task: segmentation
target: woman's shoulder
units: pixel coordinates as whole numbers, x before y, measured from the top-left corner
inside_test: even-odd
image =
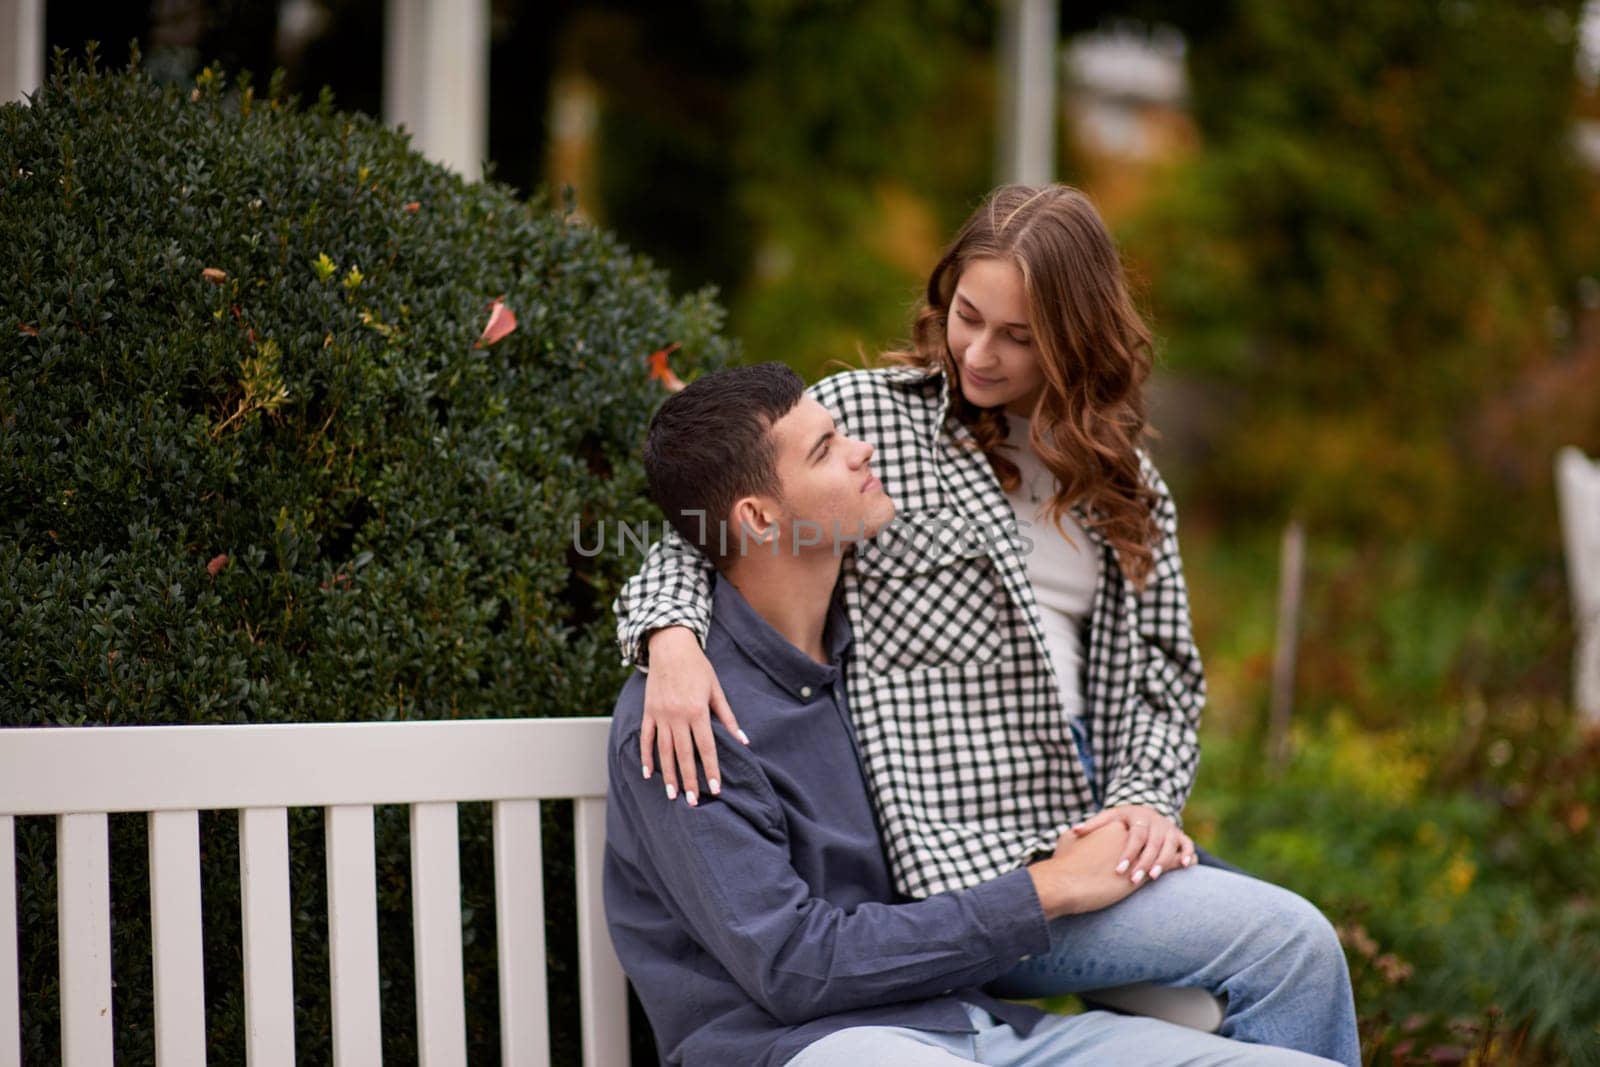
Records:
[[[887,406],[918,408],[936,406],[940,398],[944,375],[940,371],[911,366],[892,365],[881,367],[854,369],[833,374],[820,380],[809,388],[816,400],[825,404],[841,404],[856,407]]]

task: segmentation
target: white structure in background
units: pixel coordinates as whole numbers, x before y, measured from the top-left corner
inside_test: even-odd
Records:
[[[1142,160],[1163,155],[1169,146],[1160,126],[1149,121],[1149,115],[1187,106],[1186,39],[1174,28],[1160,25],[1147,30],[1129,24],[1077,36],[1066,50],[1065,63],[1070,90],[1069,99],[1075,133],[1089,152],[1100,156]]]
[[[1002,16],[1000,70],[1000,103],[1001,111],[998,171],[1001,181],[1040,185],[1054,179],[1057,86],[1056,65],[1058,33],[1057,3],[1053,0],[1005,0]]]
[[[1575,59],[1580,86],[1591,93],[1600,92],[1600,0],[1587,0],[1579,15]],[[1572,134],[1574,148],[1579,158],[1593,171],[1600,172],[1600,119],[1579,117],[1575,122]]]
[[[387,0],[384,35],[384,120],[391,125],[403,125],[411,132],[413,146],[425,155],[444,164],[468,179],[479,178],[487,153],[488,77],[490,14],[489,0]]]
[[[480,176],[487,152],[488,80],[490,0],[387,0],[384,36],[384,120],[408,128],[416,149],[470,179]],[[45,71],[45,0],[0,0],[0,104],[21,99],[41,86]],[[285,0],[279,5],[280,21],[292,37],[307,30],[312,14],[303,0]]]
[[[1591,723],[1600,725],[1600,463],[1591,462],[1578,449],[1563,448],[1556,458],[1556,483],[1576,632],[1574,659],[1574,703],[1581,716]]]
[[[19,101],[39,88],[43,81],[45,52],[44,0],[0,0],[0,104]]]

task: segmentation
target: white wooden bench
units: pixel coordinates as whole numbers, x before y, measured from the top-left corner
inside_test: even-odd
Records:
[[[334,1064],[365,1067],[381,1062],[374,805],[409,805],[419,1064],[450,1067],[466,1063],[457,804],[491,801],[502,1061],[506,1065],[550,1063],[539,801],[574,800],[581,1038],[586,1067],[618,1067],[629,1062],[626,985],[605,927],[601,889],[605,820],[607,718],[389,723],[0,729],[0,1067],[21,1067],[14,818],[47,814],[56,818],[62,1050],[66,1067],[111,1064],[113,1049],[108,813],[144,813],[148,821],[156,1053],[162,1067],[205,1063],[199,811],[238,811],[247,1058],[256,1067],[293,1064],[295,1049],[287,810],[304,807],[324,808]],[[1221,1024],[1220,1004],[1201,990],[1135,986],[1093,994],[1102,1003],[1208,1030]]]
[[[574,799],[582,1058],[587,1067],[614,1067],[628,1063],[626,987],[605,927],[601,894],[608,718],[387,723],[0,729],[0,1067],[21,1065],[13,819],[33,814],[56,817],[62,1056],[67,1067],[111,1064],[113,1032],[107,813],[148,813],[156,1053],[162,1067],[205,1063],[199,810],[238,810],[247,1057],[257,1067],[293,1064],[294,1034],[287,808],[320,807],[325,815],[334,1063],[366,1067],[381,1061],[373,805],[409,804],[419,1062],[426,1067],[466,1064],[457,804],[476,800],[492,802],[502,1063],[549,1064],[540,814],[540,800]]]

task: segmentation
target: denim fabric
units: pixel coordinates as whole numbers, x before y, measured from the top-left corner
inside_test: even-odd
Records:
[[[1093,1011],[1074,1016],[1053,1016],[1040,1023],[1026,1037],[997,1022],[983,1010],[970,1005],[966,1007],[976,1031],[970,1034],[935,1033],[899,1027],[870,1026],[838,1031],[806,1048],[789,1062],[789,1067],[937,1067],[976,1063],[999,1067],[1062,1067],[1066,1065],[1139,1064],[1151,1067],[1212,1067],[1225,1064],[1298,1067],[1329,1064],[1327,1060],[1285,1049],[1246,1044],[1151,1019]]]
[[[1051,921],[1051,951],[1028,958],[988,987],[990,992],[1004,997],[1035,998],[1143,982],[1204,988],[1227,999],[1220,1035],[1242,1041],[1293,1048],[1352,1065],[1361,1063],[1353,998],[1345,957],[1332,927],[1314,906],[1290,891],[1255,878],[1214,867],[1200,865],[1168,872],[1110,908]]]

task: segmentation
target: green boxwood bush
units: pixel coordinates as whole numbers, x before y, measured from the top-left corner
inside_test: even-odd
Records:
[[[366,117],[336,112],[327,93],[311,108],[208,68],[192,86],[159,86],[138,70],[101,71],[58,63],[32,104],[0,109],[0,723],[48,725],[382,720],[607,714],[623,674],[611,642],[610,599],[636,558],[574,551],[574,524],[649,520],[637,448],[663,387],[646,373],[648,354],[676,341],[679,373],[724,365],[732,355],[710,294],[673,298],[663,275],[590,224],[491,182],[469,183],[410,151],[405,137]],[[119,1064],[153,1062],[144,824],[132,816],[113,818],[114,1001]],[[208,1013],[212,1062],[243,1062],[235,822],[220,812],[203,820]],[[23,819],[18,842],[26,1060],[58,1058],[52,826]],[[298,812],[292,823],[298,1038],[305,1063],[326,1061],[329,1048],[322,847],[317,812]],[[404,810],[380,808],[379,875],[387,1057],[398,1064],[415,1057]],[[468,805],[462,820],[471,1061],[498,1057],[487,812]],[[571,898],[551,882],[551,946],[558,975],[572,972]],[[503,297],[520,326],[493,346],[478,345],[491,301]],[[577,1047],[563,985],[552,1008],[563,1060]],[[558,881],[566,838],[553,820],[546,855]]]

